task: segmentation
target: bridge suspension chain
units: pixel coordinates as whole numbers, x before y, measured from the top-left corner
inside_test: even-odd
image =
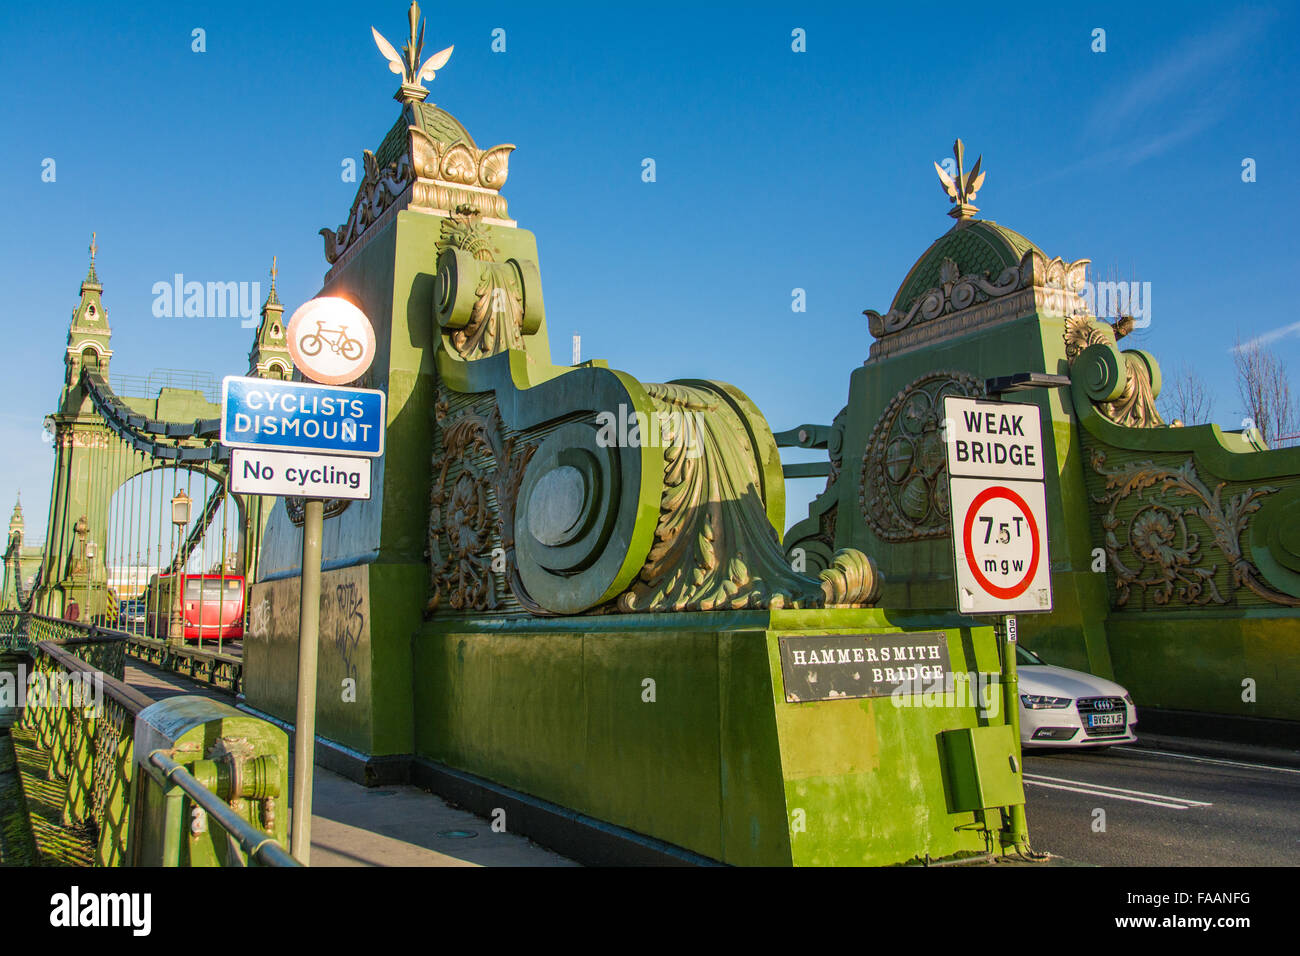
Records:
[[[201,418],[186,422],[160,420],[138,411],[119,396],[97,368],[86,366],[79,381],[105,431],[85,444],[87,462],[84,472],[76,473],[75,497],[86,502],[104,502],[108,510],[91,527],[62,522],[58,542],[52,542],[53,561],[46,578],[63,579],[62,561],[70,562],[63,593],[82,616],[141,636],[174,641],[215,640],[218,656],[228,641],[240,639],[245,611],[248,564],[248,500],[229,492],[229,450],[220,446],[220,419]],[[237,507],[235,548],[231,550],[231,518],[226,504]],[[86,555],[86,548],[103,540],[103,556]],[[68,501],[68,487],[52,488],[52,498]],[[197,507],[192,510],[180,503],[186,498]]]
[[[227,461],[230,453],[219,442],[220,423],[218,419],[200,419],[190,422],[170,422],[151,419],[133,410],[113,392],[110,385],[97,371],[85,367],[82,371],[81,382],[98,413],[113,432],[123,441],[137,450],[163,460],[194,461]],[[204,443],[199,445],[182,445],[184,440],[197,440]]]

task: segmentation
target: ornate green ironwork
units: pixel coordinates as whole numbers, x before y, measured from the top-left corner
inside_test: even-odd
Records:
[[[96,866],[128,866],[132,851],[129,841],[136,792],[130,785],[135,759],[133,751],[136,719],[154,701],[78,657],[89,645],[77,637],[66,643],[37,639],[32,646],[32,694],[16,726],[20,746],[27,741],[48,760],[48,774],[53,787],[62,794],[61,822],[68,839],[91,846]],[[282,866],[299,865],[266,833],[258,833],[211,790],[224,778],[214,774],[201,782],[185,768],[156,753],[148,756],[153,764],[164,768],[171,782],[182,789],[251,859],[251,865]],[[29,622],[34,631],[68,633],[58,622],[35,618]],[[0,615],[0,630],[12,627],[13,615]],[[230,865],[243,865],[232,855],[218,855]],[[279,794],[257,790],[251,792],[260,797]],[[63,862],[85,862],[76,856]],[[83,696],[91,685],[95,692]],[[189,816],[180,823],[188,827]]]

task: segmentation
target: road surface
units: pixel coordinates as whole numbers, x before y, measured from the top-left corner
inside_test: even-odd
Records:
[[[1029,829],[1032,846],[1080,863],[1108,866],[1300,865],[1300,768],[1275,766],[1253,759],[1234,760],[1180,754],[1137,745],[1086,751],[1025,752],[1024,775]]]

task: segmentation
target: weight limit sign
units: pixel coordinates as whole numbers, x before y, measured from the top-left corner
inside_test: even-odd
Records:
[[[965,613],[1003,613],[1048,611],[1052,608],[1044,485],[1037,481],[991,481],[985,478],[951,477],[950,484],[954,530],[954,544],[959,610]]]

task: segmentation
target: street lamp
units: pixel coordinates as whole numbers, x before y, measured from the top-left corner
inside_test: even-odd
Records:
[[[86,601],[85,606],[89,616],[92,610],[92,594],[93,562],[97,552],[93,541],[88,541],[84,547],[86,580]],[[94,618],[90,616],[89,620],[93,623]]]
[[[172,522],[179,529],[184,527],[190,522],[191,498],[182,490],[171,500],[172,514]]]
[[[182,490],[171,499],[172,522],[176,530],[176,545],[172,565],[173,574],[171,591],[172,605],[170,618],[169,637],[176,642],[183,642],[183,620],[181,611],[182,589],[180,578],[181,564],[179,555],[175,553],[179,548],[183,531],[190,521],[191,498]]]

